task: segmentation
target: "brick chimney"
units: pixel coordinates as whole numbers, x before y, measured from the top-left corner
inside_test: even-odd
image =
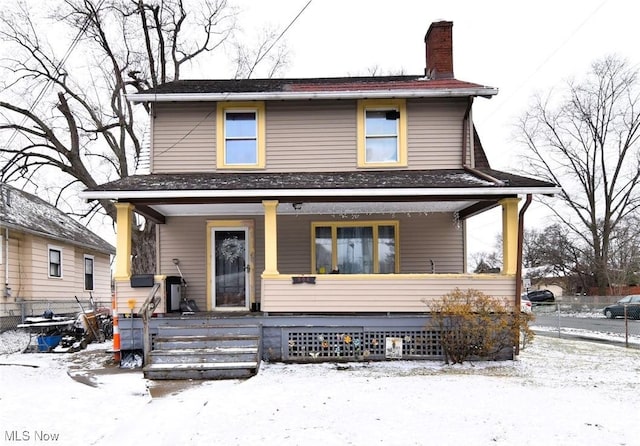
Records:
[[[425,36],[426,61],[425,76],[434,79],[454,78],[453,65],[452,31],[453,22],[449,21],[439,21],[431,24]]]

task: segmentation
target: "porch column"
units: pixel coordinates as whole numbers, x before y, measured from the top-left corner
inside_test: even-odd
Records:
[[[278,258],[277,249],[277,209],[279,202],[276,200],[266,200],[262,202],[264,209],[265,237],[265,266],[264,275],[279,275],[277,262]]]
[[[134,206],[129,203],[114,203],[117,211],[116,220],[116,233],[117,237],[116,242],[116,262],[114,276],[114,280],[128,280],[131,275],[131,258],[132,246],[131,234],[133,211]]]
[[[518,229],[518,208],[519,198],[507,198],[500,201],[502,208],[502,214],[503,268],[503,274],[515,274],[517,269]]]

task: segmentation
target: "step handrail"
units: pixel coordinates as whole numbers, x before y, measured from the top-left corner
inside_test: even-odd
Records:
[[[151,340],[149,326],[149,321],[153,312],[161,301],[161,297],[157,293],[160,288],[160,283],[154,283],[154,284],[138,313],[138,315],[142,318],[143,324],[143,362],[146,366],[151,350]]]

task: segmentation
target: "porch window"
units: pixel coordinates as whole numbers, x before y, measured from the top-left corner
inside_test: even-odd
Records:
[[[265,166],[264,115],[264,103],[220,103],[218,107],[217,125],[218,129],[217,134],[217,167],[221,169],[226,168],[261,168]]]
[[[398,222],[392,221],[390,222],[364,222],[342,223],[334,222],[320,223],[313,223],[313,270],[320,274],[333,272],[344,274],[363,274],[394,273],[398,272],[398,267],[396,251],[398,228]]]
[[[62,252],[60,248],[54,247],[49,247],[48,253],[49,261],[49,269],[48,273],[49,277],[56,278],[62,278]]]
[[[86,291],[90,291],[94,290],[94,257],[86,255],[84,257],[84,288]]]
[[[406,106],[404,100],[389,100],[385,101],[371,100],[360,100],[358,104],[358,167],[365,167],[406,166],[407,162],[406,133]]]

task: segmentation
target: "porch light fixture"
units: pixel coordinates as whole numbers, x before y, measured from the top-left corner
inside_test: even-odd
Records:
[[[292,205],[293,209],[297,211],[301,210],[303,205],[301,202],[293,202]]]

